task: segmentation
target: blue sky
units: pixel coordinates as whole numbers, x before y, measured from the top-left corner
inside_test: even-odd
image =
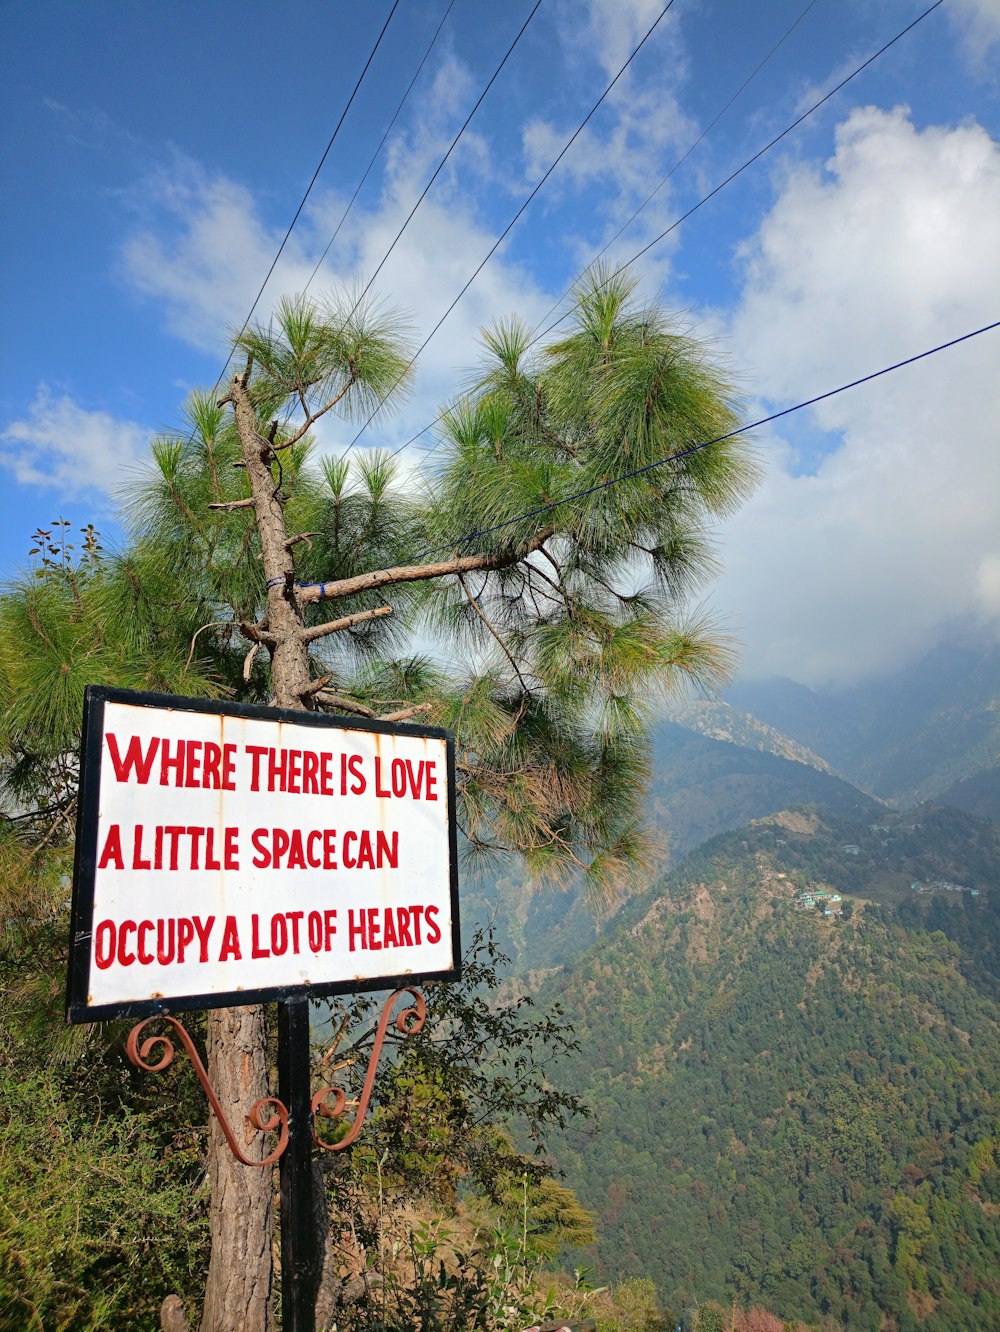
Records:
[[[2,90],[5,353],[0,371],[0,567],[6,579],[25,564],[32,531],[61,515],[117,538],[114,492],[142,465],[151,435],[174,426],[189,388],[214,382],[226,359],[226,331],[242,322],[390,8],[390,1],[223,5],[50,0],[39,6],[0,5],[0,39],[11,56]],[[639,261],[644,294],[661,300],[725,357],[737,375],[752,420],[1000,318],[1000,0],[947,0],[829,102]],[[888,670],[932,647],[960,617],[994,633],[1000,616],[1000,329],[758,433],[765,478],[755,499],[716,533],[722,570],[708,602],[742,642],[746,673],[834,685]],[[429,422],[475,362],[477,329],[512,310],[535,322],[686,152],[776,44],[765,65],[609,252],[622,262],[666,228],[927,7],[918,0],[676,0],[631,67],[420,358],[411,402],[364,434],[361,445],[398,447]],[[545,0],[378,279],[378,292],[410,313],[422,341],[659,12],[652,0]],[[455,0],[433,52],[311,291],[369,277],[532,5]],[[446,8],[448,0],[402,0],[257,311],[305,285]],[[352,440],[356,427],[325,421],[319,444],[334,453]],[[411,445],[401,459],[419,470],[425,455]]]

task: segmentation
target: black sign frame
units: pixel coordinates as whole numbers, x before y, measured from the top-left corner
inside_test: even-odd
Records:
[[[90,685],[86,687],[80,763],[80,783],[73,883],[65,1020],[70,1024],[280,1001],[302,997],[316,999],[334,995],[403,988],[433,981],[457,981],[461,976],[461,943],[459,909],[454,735],[444,728],[211,700]],[[448,789],[449,888],[451,911],[451,967],[431,972],[408,972],[368,978],[154,998],[95,1005],[87,1002],[93,940],[94,899],[98,853],[98,826],[105,704],[110,703],[292,724],[298,726],[445,740]]]

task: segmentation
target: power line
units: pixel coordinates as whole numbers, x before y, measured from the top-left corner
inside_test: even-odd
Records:
[[[612,90],[676,0],[668,0],[668,2],[619,70],[518,209],[485,256],[411,358],[391,387],[381,399],[346,449],[343,456],[351,450],[371,423],[390,395],[399,384],[491,258],[544,185],[567,152]]]
[[[420,206],[485,98],[507,62],[541,5],[542,0],[536,0],[530,12],[455,136],[390,245],[358,297],[347,318],[348,322],[363,300]]]
[[[748,75],[739,87],[657,185],[566,289],[534,328],[533,334],[538,332],[538,328],[554,313],[565,298],[570,295],[574,287],[594,266],[632,224],[701,144],[711,131],[800,24],[818,0],[809,0],[804,9]]]
[[[665,238],[728,185],[768,152],[894,45],[917,26],[945,1],[935,0],[930,6],[865,61],[798,117],[794,121],[678,218],[668,227],[609,275],[608,281],[618,275]],[[567,312],[536,337],[535,341],[546,336],[567,317]]]
[[[538,507],[514,518],[472,532],[450,543],[426,550],[419,556],[420,561],[443,551],[455,549],[481,537],[489,535],[550,512],[562,506],[610,488],[624,481],[629,480],[756,429],[889,374],[1000,327],[1000,319],[972,331],[820,394],[708,440],[703,441],[638,468]]]
[[[303,295],[307,291],[327,256],[370,173],[411,92],[421,73],[457,0],[450,0],[425,52],[372,156],[332,235],[303,289]]]
[[[401,0],[394,0],[386,20],[358,78],[308,185],[282,240],[279,247],[234,343],[234,349],[248,325],[308,199],[378,49]],[[216,381],[213,391],[213,396],[219,387],[233,356],[232,350]]]
[[[645,254],[767,153],[873,63],[892,46],[912,30],[942,4],[944,0],[936,0],[928,8],[790,124],[677,219],[673,223],[630,258],[612,271],[604,281],[605,284],[624,271]],[[395,457],[443,419],[442,413],[389,455]],[[557,328],[572,312],[568,311],[541,332],[535,332],[527,346],[532,346]],[[431,452],[438,446],[434,444],[425,451]]]

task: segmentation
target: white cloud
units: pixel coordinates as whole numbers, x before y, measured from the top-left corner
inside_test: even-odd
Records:
[[[192,345],[216,353],[221,367],[228,331],[240,325],[281,240],[262,223],[253,195],[240,184],[182,161],[158,173],[142,192],[145,221],[123,248],[124,278],[137,292],[162,302],[170,330]],[[420,207],[379,273],[373,290],[413,318],[417,342],[421,343],[492,246],[499,228],[476,210],[477,191],[465,188],[462,177],[473,171],[482,183],[492,171],[485,142],[466,137]],[[515,310],[530,320],[539,318],[553,298],[500,249],[417,360],[415,394],[395,421],[389,418],[365,437],[367,443],[398,443],[428,423],[477,359],[479,328]],[[456,129],[438,114],[421,119],[415,132],[397,137],[388,156],[379,197],[356,204],[309,292],[321,298],[335,287],[356,287],[358,273],[367,279],[385,255]],[[287,245],[254,317],[265,322],[278,295],[303,290],[344,209],[346,196],[321,188],[315,193]],[[332,423],[323,433],[333,447],[356,433],[349,425]],[[461,85],[460,71],[452,71],[448,84]]]
[[[0,464],[12,471],[18,482],[60,490],[69,495],[78,495],[81,491],[108,494],[122,484],[122,468],[134,465],[144,452],[149,431],[138,423],[118,419],[106,412],[87,410],[65,394],[54,395],[44,383],[38,389],[34,400],[23,418],[10,422],[0,433]]]
[[[965,56],[974,71],[981,76],[996,78],[995,54],[1000,45],[1000,0],[951,0],[946,10],[961,36]]]
[[[745,642],[746,670],[752,674],[786,674],[809,684],[845,682],[892,667],[936,641],[956,614],[997,614],[997,569],[1000,558],[1000,387],[996,374],[1000,332],[993,332],[823,404],[795,425],[799,464],[770,456],[763,490],[726,529],[721,603],[736,610]],[[1000,318],[1000,147],[977,125],[916,131],[905,110],[857,109],[838,129],[835,154],[823,169],[799,166],[787,172],[774,205],[743,251],[745,291],[731,322],[731,349],[754,391],[776,406],[794,403]],[[802,429],[823,430],[810,449],[801,447]]]

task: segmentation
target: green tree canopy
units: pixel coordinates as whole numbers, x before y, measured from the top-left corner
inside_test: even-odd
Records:
[[[26,818],[44,839],[66,838],[75,791],[77,731],[88,682],[401,720],[418,717],[456,732],[459,822],[470,857],[518,856],[537,879],[582,878],[596,896],[607,896],[644,870],[649,850],[642,820],[648,765],[647,725],[658,694],[689,681],[707,688],[723,680],[732,650],[690,601],[714,566],[706,525],[734,509],[754,484],[755,467],[739,435],[731,385],[725,373],[657,308],[640,304],[631,278],[603,272],[578,291],[561,340],[535,347],[525,326],[513,318],[484,333],[483,359],[471,386],[445,410],[427,468],[407,475],[386,451],[319,451],[313,429],[322,418],[346,420],[387,408],[406,388],[411,350],[399,319],[371,305],[284,300],[267,326],[253,326],[236,341],[245,363],[222,398],[193,394],[182,431],[155,440],[146,474],[130,488],[125,549],[102,554],[91,535],[83,562],[59,554],[58,542],[36,547],[42,563],[9,592],[0,608],[0,780],[10,814]],[[256,1009],[215,1011],[208,1023],[209,1071],[225,1104],[238,1050],[253,1049],[254,1097],[269,1094],[262,1018]],[[270,1255],[265,1246],[260,1269],[234,1297],[240,1308],[268,1306]],[[271,1196],[264,1180],[229,1213],[268,1216]],[[227,1321],[215,1294],[215,1258],[228,1244],[214,1227],[208,1320]],[[245,1172],[223,1184],[217,1159],[209,1171],[218,1195],[245,1188]]]

